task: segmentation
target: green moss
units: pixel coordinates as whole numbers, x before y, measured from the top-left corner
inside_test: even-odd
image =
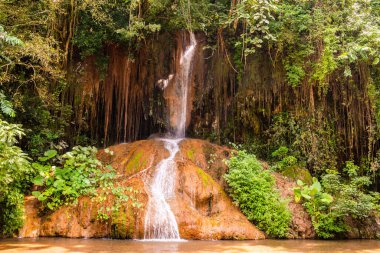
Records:
[[[88,207],[88,203],[87,199],[83,201],[83,206],[86,211]]]
[[[70,220],[71,218],[71,214],[67,208],[65,211],[65,213],[67,220]]]
[[[197,174],[201,177],[203,185],[203,186],[207,186],[214,182],[214,181],[211,177],[210,175],[209,175],[200,168],[198,166],[197,170]]]
[[[112,215],[111,236],[112,238],[123,239],[127,238],[127,228],[126,230],[127,215],[125,211],[125,209],[121,209],[117,211],[113,211]]]
[[[129,230],[127,236],[128,239],[132,239],[134,234],[135,228],[135,216],[132,208],[130,208],[128,209],[129,225]]]
[[[194,150],[193,149],[189,149],[187,152],[187,157],[191,160],[193,160],[194,156]]]
[[[284,176],[292,179],[296,181],[297,180],[299,179],[308,184],[312,184],[312,177],[310,173],[307,169],[299,167],[300,166],[292,166],[283,170],[282,173]]]
[[[126,173],[128,173],[128,174],[137,172],[140,168],[145,166],[147,162],[146,160],[142,159],[143,152],[137,152],[133,154],[126,166]]]
[[[220,195],[224,198],[228,198],[228,196],[222,187],[220,187],[219,190]]]

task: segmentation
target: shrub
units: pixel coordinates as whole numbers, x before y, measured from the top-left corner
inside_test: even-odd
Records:
[[[32,166],[39,171],[39,175],[34,178],[34,184],[40,186],[41,190],[32,193],[38,200],[42,202],[42,211],[53,211],[64,205],[76,204],[79,196],[91,196],[93,202],[102,203],[99,207],[97,218],[103,221],[109,219],[112,213],[117,213],[120,207],[127,204],[130,199],[133,208],[140,208],[142,204],[137,201],[138,191],[132,188],[119,185],[115,185],[114,180],[117,174],[111,166],[105,166],[96,158],[97,150],[95,147],[86,147],[76,146],[70,151],[59,157],[54,149],[45,152],[44,156],[39,158],[39,162],[33,163]],[[106,149],[105,151],[111,155],[113,152]]]
[[[300,180],[296,181],[298,186],[294,188],[295,201],[298,202],[303,200],[303,205],[311,216],[313,226],[318,236],[318,237],[326,239],[328,238],[332,238],[338,233],[346,231],[346,227],[343,222],[340,215],[335,210],[330,208],[333,201],[333,197],[329,194],[323,191],[322,187],[319,181],[315,178],[313,178],[313,184],[309,186],[305,184]]]
[[[291,219],[291,214],[287,207],[287,203],[281,199],[279,194],[275,187],[275,180],[269,171],[263,169],[260,163],[255,156],[244,151],[239,151],[226,163],[229,167],[229,172],[224,176],[230,188],[230,194],[236,203],[249,220],[256,224],[258,228],[264,231],[271,236],[282,238],[287,236]]]
[[[351,161],[347,161],[343,171],[347,174],[348,178],[345,178],[336,172],[332,171],[328,174],[322,176],[322,183],[326,190],[335,197],[335,201],[333,203],[333,207],[341,217],[350,216],[355,219],[362,220],[370,216],[373,211],[376,211],[377,206],[376,201],[377,203],[376,193],[366,192],[366,188],[371,184],[370,178],[366,176],[358,176],[359,167]]]
[[[286,169],[293,167],[298,166],[298,160],[295,156],[287,154],[289,153],[289,149],[287,147],[283,146],[281,146],[271,154],[273,158],[279,159],[279,161],[274,164],[273,168],[280,171],[284,171]]]
[[[73,150],[61,156],[57,156],[57,152],[53,150],[46,151],[43,157],[40,157],[38,162],[33,163],[32,166],[39,171],[39,175],[34,178],[33,183],[38,186],[40,186],[44,189],[40,191],[33,191],[33,195],[42,202],[44,207],[50,210],[54,210],[63,205],[75,203],[79,196],[95,194],[96,187],[98,187],[100,179],[108,174],[103,174],[101,162],[96,157],[97,149],[93,147],[82,147],[78,146],[73,148]],[[56,166],[52,165],[55,161]]]
[[[0,119],[0,211],[0,236],[11,236],[15,230],[19,229],[22,225],[23,203],[23,194],[30,181],[30,177],[32,172],[28,156],[17,146],[17,139],[22,137],[24,133],[20,125],[12,124],[9,123]]]
[[[378,212],[379,194],[371,192],[366,192],[365,188],[370,185],[370,178],[366,176],[358,176],[359,167],[352,162],[348,161],[342,171],[347,175],[347,178],[343,177],[337,171],[331,170],[327,170],[328,174],[324,175],[321,180],[322,186],[315,177],[311,186],[305,185],[300,179],[297,183],[298,187],[294,188],[295,198],[296,201],[303,200],[303,204],[312,218],[313,225],[317,234],[321,238],[333,238],[338,234],[344,232],[348,229],[348,225],[344,223],[345,217],[350,217],[356,220],[362,221],[370,216],[374,212]]]

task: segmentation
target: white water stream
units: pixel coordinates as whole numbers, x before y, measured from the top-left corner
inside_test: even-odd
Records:
[[[175,128],[175,137],[180,138],[184,138],[186,129],[187,121],[187,114],[188,94],[188,90],[191,80],[191,75],[190,77],[191,72],[192,62],[194,55],[195,51],[196,43],[195,37],[193,33],[190,33],[190,45],[186,48],[185,52],[181,55],[180,62],[180,69],[176,84],[179,89],[180,101],[180,107],[175,109],[178,111],[177,117],[179,117],[179,120],[177,120],[178,124]]]
[[[191,31],[190,36],[190,43],[182,54],[180,60],[180,66],[179,71],[176,75],[175,80],[176,90],[180,103],[178,108],[173,108],[176,110],[177,124],[174,128],[174,139],[159,139],[164,143],[164,147],[169,151],[169,156],[158,163],[154,175],[150,184],[150,193],[145,220],[144,235],[144,240],[180,240],[180,237],[177,223],[168,201],[174,197],[175,181],[175,177],[177,168],[175,160],[175,156],[179,150],[179,143],[185,136],[187,120],[188,87],[191,81],[191,68],[196,46],[196,40],[194,35]],[[167,83],[164,87],[166,88]]]

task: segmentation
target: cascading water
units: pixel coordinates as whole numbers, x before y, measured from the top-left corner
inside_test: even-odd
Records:
[[[165,147],[169,152],[170,154],[168,158],[162,160],[157,166],[153,180],[150,186],[151,195],[149,199],[147,212],[145,220],[145,229],[144,239],[180,239],[179,235],[178,226],[174,215],[167,201],[174,196],[174,178],[176,167],[175,161],[174,160],[175,156],[179,149],[178,143],[181,139],[161,139],[164,143]]]
[[[169,152],[169,156],[161,161],[157,166],[152,180],[150,184],[150,195],[145,220],[144,239],[153,240],[180,240],[178,226],[174,214],[171,209],[168,200],[174,197],[175,176],[177,167],[176,166],[175,157],[179,149],[179,143],[185,136],[187,122],[188,87],[191,81],[191,68],[196,46],[196,40],[194,35],[191,31],[190,36],[190,43],[182,53],[180,59],[179,71],[175,77],[175,84],[176,94],[180,102],[176,107],[170,109],[175,110],[176,124],[172,126],[174,130],[174,139],[158,139],[164,142],[164,146]],[[170,76],[168,80],[163,80],[165,89]]]
[[[192,64],[192,60],[194,56],[196,44],[195,36],[192,32],[190,35],[190,44],[186,50],[181,56],[180,61],[180,70],[179,75],[177,79],[177,88],[179,88],[180,102],[181,100],[180,107],[181,108],[177,108],[178,114],[177,126],[174,126],[175,130],[175,137],[180,138],[184,138],[186,129],[187,121],[187,115],[188,93],[188,88],[190,80],[190,76]]]

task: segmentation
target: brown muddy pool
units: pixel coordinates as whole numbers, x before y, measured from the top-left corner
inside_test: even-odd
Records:
[[[380,240],[353,240],[331,241],[307,240],[270,240],[248,241],[192,241],[170,242],[152,242],[129,240],[88,239],[41,238],[37,239],[6,239],[0,240],[0,253],[27,252],[49,253],[78,252],[76,253],[92,252],[110,252],[114,253],[119,252],[127,253],[132,252],[208,252],[224,252],[228,253],[237,252],[335,252],[380,252]]]

